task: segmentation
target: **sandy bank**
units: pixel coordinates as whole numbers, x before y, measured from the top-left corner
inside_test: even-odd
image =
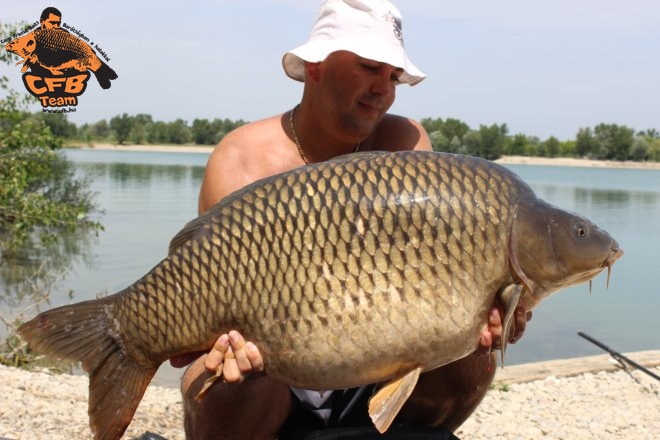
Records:
[[[520,365],[506,368],[498,372],[497,383],[471,418],[460,429],[457,435],[464,440],[497,439],[577,438],[582,439],[653,439],[660,430],[660,382],[638,371],[605,371],[616,368],[606,355]],[[32,372],[0,366],[0,437],[11,439],[90,439],[87,414],[87,378],[82,376],[54,375],[47,372]],[[158,433],[172,440],[183,438],[181,399],[178,389],[150,386],[124,438],[130,439],[148,431]],[[660,350],[626,354],[630,358],[660,374]]]
[[[505,156],[494,161],[501,164],[537,165],[550,166],[586,167],[597,168],[618,168],[641,169],[649,169],[660,170],[660,162],[646,162],[624,161],[596,160],[572,158],[551,158],[535,157],[513,156]]]
[[[92,144],[94,145],[76,146],[69,146],[69,148],[79,148],[85,150],[125,151],[154,152],[192,153],[199,153],[210,154],[214,148],[213,146],[185,145],[125,145],[103,144]]]

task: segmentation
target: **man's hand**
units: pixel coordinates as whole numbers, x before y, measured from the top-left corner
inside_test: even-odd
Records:
[[[224,334],[219,337],[212,348],[208,353],[204,360],[204,367],[211,374],[217,375],[217,368],[222,368],[222,377],[225,382],[230,383],[241,383],[248,374],[263,372],[264,368],[263,358],[255,344],[251,342],[246,342],[242,335],[238,331],[232,330],[228,334]],[[181,368],[186,366],[207,352],[196,352],[175,357],[170,360],[171,365],[176,368]]]
[[[489,311],[488,322],[488,329],[481,334],[479,343],[480,345],[476,352],[479,354],[486,355],[490,353],[494,350],[498,350],[502,348],[502,332],[503,330],[501,317],[504,316],[504,312],[501,308],[501,305],[498,304]],[[527,323],[532,317],[532,311],[526,311],[523,301],[520,300],[514,312],[514,319],[510,333],[508,336],[508,343],[514,344],[521,338],[526,328]]]
[[[221,335],[216,341],[213,347],[206,357],[204,363],[206,370],[212,374],[216,374],[218,368],[222,368],[222,377],[225,382],[232,383],[241,383],[248,374],[263,372],[264,368],[263,358],[255,344],[251,342],[246,342],[242,335],[237,331],[233,330],[226,334]]]

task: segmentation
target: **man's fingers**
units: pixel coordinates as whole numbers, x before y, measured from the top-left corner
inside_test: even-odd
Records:
[[[492,307],[489,313],[489,317],[488,330],[491,335],[491,350],[501,349],[502,334],[503,330],[502,325],[502,315],[500,309],[497,307]]]
[[[526,330],[527,322],[532,319],[532,311],[528,311],[526,310],[524,302],[521,300],[517,306],[514,313],[514,328],[511,335],[509,342],[512,343],[516,343],[522,336]]]
[[[222,334],[216,341],[210,352],[209,352],[204,361],[204,365],[207,371],[212,374],[215,374],[218,368],[223,366],[223,363],[225,359],[225,356],[230,347],[229,338],[228,334]]]
[[[253,368],[246,350],[246,343],[243,337],[239,332],[232,330],[229,334],[230,347],[233,352],[237,370],[241,375],[252,372]]]
[[[246,345],[247,356],[252,366],[253,372],[264,372],[264,362],[260,352],[255,344],[249,341]]]
[[[492,341],[491,333],[487,330],[482,333],[480,337],[479,346],[476,351],[477,354],[482,355],[487,355],[491,353],[491,349]]]
[[[205,359],[204,364],[207,371],[211,374],[217,374],[219,369],[221,369],[221,375],[225,382],[232,383],[242,382],[245,376],[254,372],[261,372],[265,369],[263,359],[256,345],[251,342],[247,342],[239,332],[232,330],[228,334],[224,334],[219,337]]]
[[[225,359],[223,367],[223,378],[225,382],[232,383],[240,383],[243,379],[243,375],[239,369],[235,356],[235,354],[231,346],[230,346],[225,356]]]

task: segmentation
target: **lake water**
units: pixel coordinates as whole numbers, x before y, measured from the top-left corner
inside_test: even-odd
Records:
[[[660,348],[660,288],[656,277],[660,272],[660,170],[650,170],[556,167],[522,165],[509,167],[530,184],[540,197],[557,206],[583,214],[614,236],[626,254],[614,265],[610,285],[606,289],[606,274],[601,274],[593,282],[591,293],[587,284],[564,290],[546,300],[537,308],[522,340],[507,349],[507,364],[598,354],[603,352],[575,334],[581,330],[622,352]],[[170,239],[189,220],[196,216],[198,192],[208,155],[203,153],[172,153],[66,150],[66,155],[84,171],[90,171],[96,175],[91,189],[98,192],[98,202],[105,212],[101,219],[105,229],[93,245],[91,261],[78,263],[69,277],[63,281],[52,297],[53,306],[70,302],[67,291],[74,289],[74,301],[93,298],[100,293],[112,293],[125,287],[143,275],[165,256]],[[160,370],[155,382],[176,387],[181,372],[168,366]]]

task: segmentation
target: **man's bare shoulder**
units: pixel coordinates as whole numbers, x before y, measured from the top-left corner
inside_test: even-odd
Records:
[[[200,195],[200,208],[201,212],[228,194],[259,179],[282,172],[294,167],[291,163],[291,146],[282,126],[282,115],[276,115],[268,118],[243,125],[227,134],[220,142],[211,155],[208,161]],[[297,158],[294,153],[292,159]]]
[[[431,144],[428,135],[422,125],[413,119],[402,116],[391,114],[385,114],[382,120],[374,134],[371,148],[378,149],[378,148],[391,151],[410,150],[431,150]]]
[[[276,115],[267,118],[245,124],[237,128],[226,135],[218,145],[220,147],[239,144],[246,148],[254,147],[255,148],[259,147],[262,142],[268,142],[272,143],[274,139],[281,138],[283,134],[282,125],[282,115]]]

